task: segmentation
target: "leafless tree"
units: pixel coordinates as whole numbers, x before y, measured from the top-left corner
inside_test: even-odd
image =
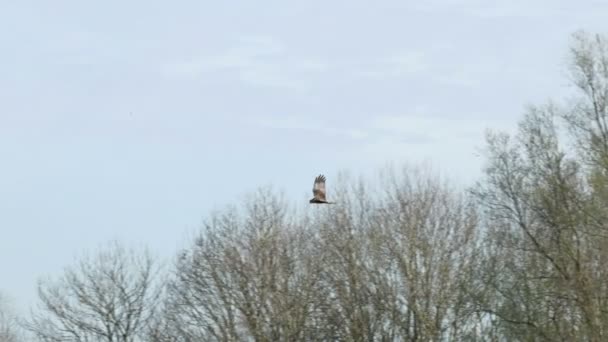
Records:
[[[472,198],[422,169],[383,173],[379,184],[343,178],[331,186],[337,205],[309,208],[305,216],[288,216],[285,204],[269,192],[260,192],[241,213],[236,207],[213,216],[191,249],[179,262],[163,316],[164,341],[216,340],[229,341],[250,339],[258,341],[280,340],[403,341],[428,340],[601,341],[608,339],[608,273],[605,266],[608,257],[608,71],[608,38],[577,32],[571,48],[571,79],[580,92],[572,102],[528,107],[516,136],[489,133],[485,177],[472,190]]]
[[[14,312],[9,302],[8,297],[0,293],[0,342],[15,342],[24,341],[23,336],[21,332]]]
[[[342,205],[326,211],[317,224],[321,228],[320,251],[322,270],[322,282],[327,296],[324,327],[330,327],[339,340],[350,341],[374,340],[395,341],[461,340],[475,337],[479,322],[469,299],[469,293],[475,285],[471,274],[472,262],[478,249],[476,210],[465,198],[462,191],[451,189],[437,177],[427,174],[428,169],[404,168],[400,174],[389,168],[374,187],[364,181],[346,182],[337,191],[337,202]]]
[[[140,253],[134,249],[128,249],[118,243],[113,243],[91,256],[84,256],[73,266],[67,268],[59,279],[41,281],[38,286],[39,306],[25,327],[40,341],[97,341],[128,342],[143,341],[142,337],[149,325],[157,307],[161,292],[161,288],[157,282],[159,274],[159,267],[152,256],[146,251]]]
[[[211,214],[189,247],[178,256],[163,298],[155,285],[151,259],[128,256],[123,252],[104,253],[71,269],[58,281],[40,285],[41,308],[27,327],[42,341],[132,341],[175,342],[206,341],[309,341],[314,340],[369,341],[603,341],[608,339],[608,175],[608,39],[580,32],[575,35],[570,55],[572,80],[580,91],[573,102],[529,107],[514,138],[502,133],[488,134],[485,176],[467,193],[425,168],[386,169],[377,180],[354,180],[346,174],[331,183],[333,206],[310,206],[297,211],[270,189],[261,189],[242,203]]]
[[[314,255],[310,250],[310,236],[306,228],[298,225],[287,213],[286,203],[269,190],[262,189],[245,203],[243,212],[234,207],[212,215],[190,249],[180,256],[174,279],[169,285],[170,300],[165,309],[165,314],[170,327],[182,341],[238,341],[252,339],[259,341],[285,341],[306,340],[316,333],[310,325],[311,319],[315,314],[317,266],[314,262]]]
[[[266,341],[333,340],[349,341],[378,340],[394,341],[451,339],[456,340],[475,335],[476,317],[469,296],[473,282],[470,270],[477,249],[476,212],[457,192],[432,179],[406,172],[403,177],[386,178],[379,195],[374,196],[372,190],[362,182],[350,182],[346,178],[333,191],[339,205],[306,208],[301,216],[289,211],[286,203],[268,190],[262,190],[245,202],[243,209],[233,207],[212,216],[188,250],[180,255],[160,325],[152,334],[154,341],[238,341],[245,340]]]
[[[573,106],[550,103],[545,106],[531,107],[521,122],[518,134],[513,138],[503,134],[490,134],[488,140],[488,160],[485,178],[474,191],[486,213],[487,231],[485,269],[479,275],[490,291],[481,301],[483,310],[494,318],[503,335],[511,340],[573,340],[602,341],[608,339],[608,275],[604,266],[607,258],[608,232],[606,208],[608,204],[607,190],[608,130],[606,124],[608,93],[608,44],[603,36],[592,37],[580,32],[575,34],[571,54],[572,80],[581,91]]]

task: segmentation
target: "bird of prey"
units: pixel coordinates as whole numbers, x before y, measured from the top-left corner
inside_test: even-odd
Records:
[[[320,175],[315,178],[315,179],[313,187],[313,194],[314,198],[310,199],[309,203],[320,204],[332,204],[335,202],[328,202],[326,199],[326,192],[325,183],[326,179],[324,175]]]

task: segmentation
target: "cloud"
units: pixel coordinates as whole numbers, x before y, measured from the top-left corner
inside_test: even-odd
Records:
[[[196,77],[205,72],[246,69],[250,69],[255,67],[260,64],[258,60],[267,57],[271,57],[280,54],[283,50],[279,44],[268,37],[245,37],[240,39],[237,45],[219,53],[193,57],[188,59],[167,63],[164,68],[165,73],[175,76],[187,76]]]
[[[468,64],[457,63],[444,57],[454,51],[452,46],[436,46],[424,51],[419,50],[406,52],[395,52],[384,57],[375,59],[372,63],[364,63],[356,68],[355,75],[359,77],[378,80],[388,80],[394,78],[415,78],[416,82],[423,81],[445,86],[470,88],[479,86],[483,78],[501,71],[499,67],[482,60],[466,63]]]
[[[355,140],[363,140],[369,138],[369,132],[362,128],[350,127],[343,125],[339,127],[330,126],[318,119],[311,117],[307,117],[291,115],[284,115],[286,116],[274,117],[270,116],[264,117],[251,118],[246,120],[246,124],[252,125],[261,128],[267,129],[288,130],[292,130],[314,134],[318,136],[324,136],[328,138],[345,138]]]
[[[291,57],[283,44],[271,37],[263,36],[245,36],[240,38],[234,46],[214,54],[206,54],[168,63],[162,67],[162,72],[166,77],[182,79],[197,79],[207,73],[219,73],[225,76],[234,78],[243,83],[251,85],[293,88],[302,86],[305,80],[312,73],[322,73],[328,70],[328,63],[317,58],[299,57]]]
[[[461,87],[465,87],[470,88],[479,86],[481,83],[479,77],[475,78],[471,73],[460,71],[455,71],[453,72],[447,72],[438,76],[434,77],[433,80],[443,85]]]
[[[361,70],[356,72],[357,75],[367,78],[378,78],[401,77],[427,71],[429,67],[426,54],[421,51],[406,51],[395,53],[389,56],[378,59],[372,63],[367,63],[361,66]]]
[[[479,18],[491,19],[496,18],[521,17],[547,17],[562,14],[567,14],[573,10],[577,10],[577,6],[569,8],[562,3],[547,0],[543,1],[533,2],[522,0],[505,0],[489,2],[480,0],[428,0],[414,5],[415,9],[420,11],[429,12],[446,11],[446,12],[462,14]]]
[[[486,129],[506,129],[511,132],[511,128],[515,127],[512,121],[502,119],[482,120],[478,118],[455,118],[439,117],[423,106],[413,108],[410,115],[384,115],[372,117],[366,120],[355,122],[345,122],[331,124],[319,117],[309,116],[291,115],[252,117],[242,121],[243,124],[257,127],[262,129],[299,131],[324,136],[328,138],[335,137],[346,138],[363,143],[371,144],[379,142],[412,145],[418,146],[447,143],[448,144],[478,142],[483,142]]]
[[[482,160],[478,154],[480,148],[485,147],[485,134],[488,129],[504,131],[512,134],[517,128],[516,119],[498,119],[484,120],[478,117],[470,117],[450,118],[437,116],[426,107],[417,107],[412,109],[411,115],[385,115],[370,117],[366,120],[355,122],[343,122],[331,125],[321,118],[293,115],[250,118],[244,123],[260,129],[294,132],[309,134],[338,147],[331,153],[339,153],[331,157],[343,165],[381,165],[388,160],[399,162],[417,163],[432,162],[432,164],[449,173],[450,177],[467,182],[472,180],[480,174]]]
[[[446,136],[452,139],[470,139],[470,136],[483,131],[485,124],[480,120],[458,118],[460,119],[435,117],[429,115],[417,114],[418,115],[400,116],[384,116],[377,118],[372,121],[371,126],[378,130],[389,132],[393,135],[409,136],[424,135],[427,141],[435,141],[445,139]]]
[[[482,160],[477,156],[478,149],[484,146],[486,129],[498,129],[512,133],[515,129],[517,123],[507,120],[496,120],[486,121],[475,118],[445,118],[428,115],[424,115],[425,111],[421,109],[420,114],[412,115],[394,115],[382,116],[371,119],[366,125],[367,140],[343,156],[352,160],[365,160],[370,163],[381,164],[387,160],[411,162],[415,163],[432,161],[433,163],[457,178],[466,181],[472,180],[479,174]]]

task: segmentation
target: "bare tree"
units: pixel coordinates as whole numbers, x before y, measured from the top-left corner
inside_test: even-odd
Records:
[[[310,237],[307,230],[288,216],[286,204],[270,191],[263,189],[245,202],[243,213],[234,207],[212,215],[190,249],[180,256],[174,278],[169,287],[170,300],[165,309],[167,324],[182,341],[238,341],[252,339],[259,341],[290,341],[310,339],[315,330],[310,326],[311,318],[315,313],[317,291],[315,286],[317,275],[316,268],[310,248]],[[168,341],[167,336],[157,339]]]
[[[40,281],[38,288],[40,305],[26,326],[39,341],[101,341],[126,342],[143,341],[142,337],[153,317],[161,292],[161,287],[157,284],[159,267],[147,251],[140,253],[132,249],[128,249],[116,242],[105,248],[100,250],[93,256],[84,256],[73,266],[67,268],[62,277],[55,280]]]
[[[153,341],[236,341],[245,340],[266,341],[333,340],[347,341],[380,340],[390,341],[451,339],[457,340],[476,336],[477,318],[468,295],[474,285],[471,269],[478,249],[475,210],[460,193],[429,177],[406,172],[403,177],[387,177],[382,188],[385,194],[373,196],[371,189],[362,182],[351,182],[345,179],[333,188],[338,205],[325,207],[308,207],[302,216],[288,211],[286,203],[268,190],[262,190],[245,202],[243,208],[232,207],[211,217],[189,249],[179,256],[161,321],[151,335]]]
[[[165,310],[162,331],[157,330],[158,341],[214,340],[219,341],[251,340],[430,341],[500,341],[605,341],[608,337],[608,211],[608,38],[581,32],[575,33],[570,55],[572,81],[579,91],[572,103],[528,107],[515,138],[504,134],[488,134],[486,175],[471,191],[472,198],[423,170],[385,173],[377,186],[345,178],[332,188],[337,205],[311,208],[303,217],[288,216],[284,204],[267,192],[259,193],[242,214],[236,207],[213,216],[192,248],[180,259]]]
[[[529,108],[515,139],[503,134],[493,134],[488,137],[488,161],[485,180],[474,191],[486,211],[487,229],[486,269],[479,275],[491,292],[482,301],[483,310],[494,317],[504,336],[513,340],[573,340],[604,341],[608,336],[608,312],[606,308],[608,296],[608,274],[604,269],[607,253],[608,237],[606,208],[608,204],[607,190],[608,130],[606,124],[608,93],[608,42],[600,35],[590,38],[586,33],[575,33],[571,55],[573,81],[581,92],[574,105],[562,106],[551,103],[545,106]]]
[[[8,298],[0,293],[0,342],[16,342],[23,341],[23,337],[20,330],[16,317],[10,305]]]
[[[428,170],[404,168],[399,175],[389,168],[376,186],[371,186],[362,181],[341,185],[336,196],[340,206],[326,211],[317,224],[321,228],[319,244],[326,306],[323,327],[330,328],[339,340],[350,341],[374,340],[395,341],[461,340],[475,337],[479,322],[469,299],[469,293],[475,285],[472,276],[473,259],[478,251],[476,212],[460,191],[452,190],[438,178],[427,174]]]

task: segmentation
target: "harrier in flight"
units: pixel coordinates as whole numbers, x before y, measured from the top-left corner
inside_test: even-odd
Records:
[[[332,204],[335,202],[328,202],[326,199],[326,192],[325,183],[326,179],[324,175],[320,175],[315,178],[315,179],[313,187],[313,196],[314,196],[309,202],[309,203],[320,204]]]

